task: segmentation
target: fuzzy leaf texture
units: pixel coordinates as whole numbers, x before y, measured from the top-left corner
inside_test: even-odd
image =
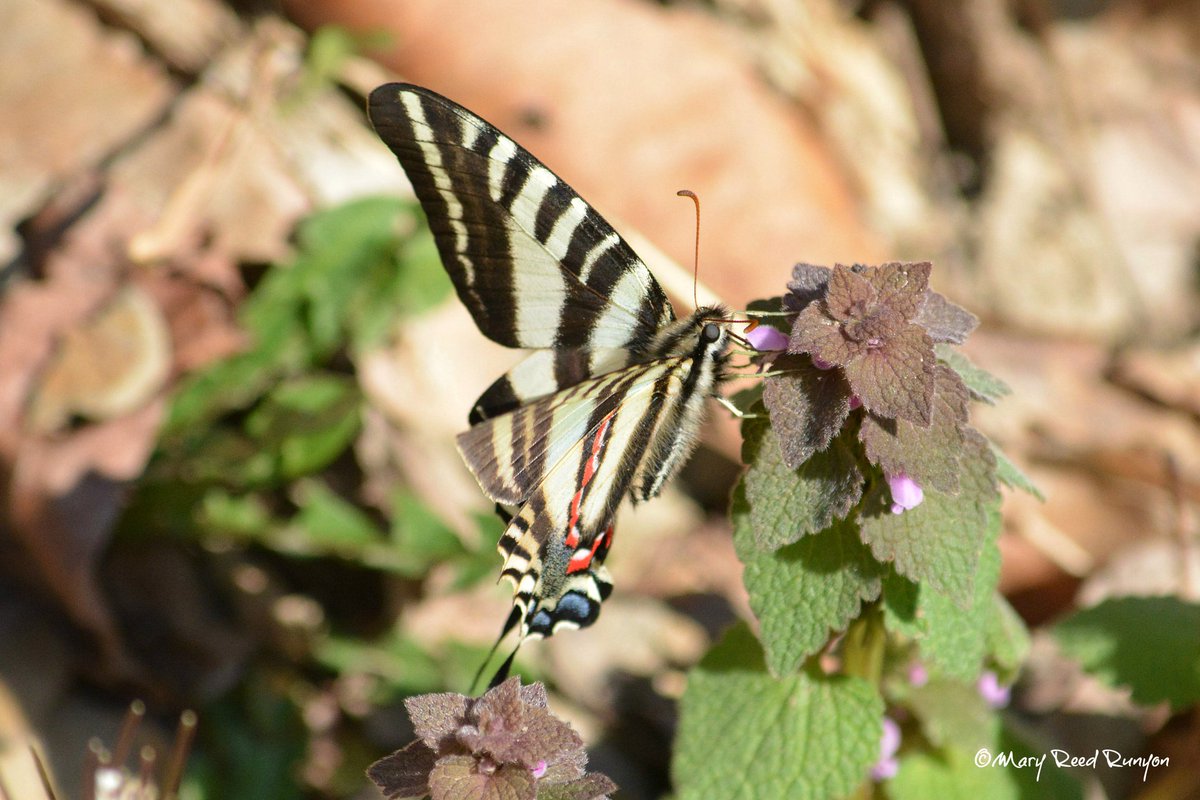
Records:
[[[796,356],[784,356],[775,360],[772,369],[784,373],[764,379],[763,402],[768,410],[774,434],[778,439],[784,463],[794,470],[815,453],[825,449],[844,424],[850,412],[851,389],[840,369],[817,369],[808,358]]]
[[[861,782],[878,755],[884,701],[868,682],[855,678],[814,676],[804,672],[776,680],[768,674],[759,644],[745,625],[736,625],[690,674],[687,689],[681,703],[681,717],[672,769],[678,800],[818,800],[845,795]]]
[[[420,740],[378,762],[367,771],[387,797],[406,797],[403,793],[426,784],[432,800],[529,800],[542,795],[583,800],[602,797],[617,788],[606,776],[585,774],[587,758],[580,737],[564,722],[554,717],[548,709],[544,687],[536,685],[523,687],[515,676],[477,698],[448,693],[415,696],[404,701]]]
[[[1005,621],[998,617],[1004,608],[997,603],[996,587],[999,581],[1000,555],[997,543],[1000,530],[1000,516],[997,502],[989,508],[981,549],[971,581],[971,594],[966,598],[946,594],[937,590],[929,583],[910,585],[915,597],[913,616],[919,623],[914,634],[922,658],[941,674],[965,681],[972,681],[979,677],[988,658],[994,656],[993,648],[1007,644],[997,640],[996,631]],[[885,580],[885,594],[903,585],[904,578]],[[902,597],[909,594],[902,589]]]
[[[939,361],[955,371],[971,394],[972,398],[991,404],[1011,393],[1011,389],[1003,381],[977,366],[961,352],[944,344],[937,344],[935,348],[935,353]]]
[[[924,685],[911,689],[906,704],[920,723],[922,731],[931,744],[938,748],[955,745],[971,752],[994,742],[999,726],[999,720],[978,691],[973,682],[957,680],[933,679]]]
[[[388,800],[415,797],[423,797],[429,794],[429,777],[436,761],[436,754],[421,741],[415,741],[400,750],[375,762],[368,770],[368,775]]]
[[[757,404],[752,410],[760,414],[743,421],[743,461],[749,465],[743,483],[755,543],[760,550],[773,550],[796,541],[805,535],[827,528],[834,518],[846,516],[862,496],[863,478],[849,434],[835,438],[826,449],[812,456],[797,469],[788,468],[775,432],[762,415],[763,407]]]
[[[1200,605],[1169,596],[1149,597],[1128,596],[1107,599],[1074,615],[1056,626],[1053,634],[1067,654],[1078,660],[1086,670],[1111,686],[1128,686],[1136,702],[1144,704],[1168,702],[1176,711],[1200,701]]]
[[[836,521],[828,528],[775,551],[762,551],[757,548],[743,485],[734,489],[731,513],[738,556],[745,566],[743,581],[749,594],[751,607],[761,626],[761,636],[768,666],[774,676],[784,676],[796,672],[806,659],[824,646],[832,632],[842,632],[859,613],[862,603],[879,597],[884,567],[872,558],[869,551],[858,538],[857,526],[845,521]]]
[[[837,265],[830,273],[822,299],[808,302],[796,317],[788,351],[808,354],[843,369],[851,387],[867,409],[883,417],[906,419],[920,425],[929,424],[934,362],[933,341],[923,327],[913,321],[925,304],[930,265],[924,263],[890,263],[877,267]],[[816,284],[814,268],[805,266],[803,281],[792,281],[800,286]]]
[[[1037,485],[996,446],[992,443],[991,448],[997,463],[997,479],[1009,488],[1022,490],[1039,500],[1044,502],[1046,498]]]
[[[935,343],[962,344],[973,330],[978,326],[979,320],[974,314],[948,300],[937,292],[927,291],[923,305],[914,321],[924,329]]]
[[[974,575],[986,537],[988,509],[998,506],[999,497],[994,478],[994,461],[986,439],[968,428],[960,471],[961,490],[955,496],[929,489],[920,505],[901,514],[891,514],[889,493],[885,482],[877,480],[864,500],[861,521],[862,535],[877,560],[892,563],[897,573],[919,583],[924,582],[962,607],[969,606],[974,595]]]
[[[886,475],[906,474],[924,489],[932,488],[946,494],[957,494],[959,490],[960,459],[967,445],[967,390],[955,373],[947,367],[939,365],[935,371],[935,391],[932,402],[930,424],[922,427],[903,419],[887,419],[867,413],[860,430],[860,437],[869,460],[881,468]]]

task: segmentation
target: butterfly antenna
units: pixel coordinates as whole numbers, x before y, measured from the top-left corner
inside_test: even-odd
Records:
[[[699,308],[697,288],[698,280],[699,245],[700,225],[701,219],[699,198],[693,191],[686,189],[682,189],[677,192],[677,196],[686,197],[690,198],[693,202],[695,206],[696,216],[696,222],[694,252],[693,307]]]

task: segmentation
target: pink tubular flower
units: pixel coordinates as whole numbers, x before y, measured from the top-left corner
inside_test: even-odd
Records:
[[[1011,694],[1011,687],[1001,685],[997,676],[994,672],[988,671],[982,674],[977,684],[977,689],[980,695],[991,708],[1000,708],[1008,705]]]
[[[910,684],[915,687],[919,687],[923,686],[928,682],[929,676],[927,668],[919,662],[914,662],[909,665],[908,672],[908,680]]]
[[[872,779],[877,782],[894,777],[898,770],[899,764],[895,756],[901,741],[901,732],[897,723],[889,717],[884,716],[883,721],[883,728],[880,743],[880,758],[871,769],[870,774]]]
[[[786,350],[789,341],[788,336],[775,328],[768,325],[761,324],[744,334],[746,338],[757,351],[775,351]]]
[[[906,510],[910,510],[921,504],[923,500],[923,491],[919,484],[904,473],[888,476],[887,480],[893,501],[891,507],[892,513],[899,514]]]
[[[546,760],[539,760],[536,766],[531,771],[532,776],[536,779],[540,779],[546,772],[548,767]]]

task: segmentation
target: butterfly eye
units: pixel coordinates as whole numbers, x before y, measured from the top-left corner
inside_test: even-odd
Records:
[[[720,328],[717,324],[709,322],[711,323],[706,323],[702,331],[701,338],[706,342],[716,342],[720,337]]]

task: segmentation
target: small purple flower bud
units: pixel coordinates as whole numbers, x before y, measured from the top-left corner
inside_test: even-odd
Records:
[[[883,728],[880,743],[880,757],[870,771],[871,778],[877,782],[894,777],[898,770],[899,764],[895,756],[901,742],[901,732],[897,723],[889,717],[884,716],[883,721]]]
[[[786,350],[789,340],[786,334],[771,326],[761,324],[745,334],[746,338],[757,351],[773,351]]]
[[[1000,708],[1008,705],[1011,694],[1011,687],[1001,685],[996,674],[990,671],[982,673],[977,684],[977,689],[980,695],[991,708]]]
[[[536,766],[531,770],[532,778],[539,779],[547,772],[547,762],[544,760],[539,760]]]
[[[852,411],[862,406],[862,401],[860,397],[856,394],[852,394],[850,398],[849,405],[850,410]]]
[[[823,359],[815,355],[812,355],[812,360],[814,367],[820,370],[826,370],[834,368],[834,364]]]
[[[928,681],[929,677],[927,668],[919,662],[914,662],[909,665],[908,672],[908,680],[910,684],[915,687],[923,687]]]
[[[888,476],[887,480],[893,501],[891,508],[892,513],[899,514],[906,510],[910,510],[921,504],[923,500],[923,491],[919,484],[904,473]]]

